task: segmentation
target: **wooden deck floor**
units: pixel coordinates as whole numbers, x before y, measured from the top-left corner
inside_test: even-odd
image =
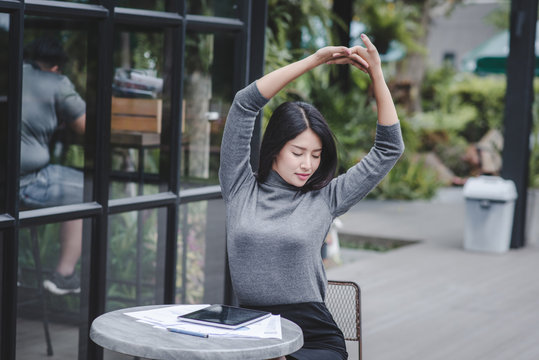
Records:
[[[328,278],[354,280],[360,284],[362,291],[363,358],[367,360],[484,360],[539,360],[539,248],[535,233],[527,247],[502,254],[469,252],[463,249],[464,202],[455,197],[450,201],[425,203],[367,202],[359,205],[342,218],[345,226],[340,231],[390,237],[398,235],[410,239],[420,239],[420,243],[379,254],[360,251],[345,254],[348,263],[328,270]],[[357,359],[357,350],[350,346],[350,359]]]

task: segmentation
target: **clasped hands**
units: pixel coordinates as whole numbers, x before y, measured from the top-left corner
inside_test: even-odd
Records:
[[[368,74],[371,74],[372,69],[381,67],[381,62],[379,54],[376,48],[365,34],[361,34],[361,38],[366,46],[355,46],[350,48],[342,46],[328,46],[318,50],[315,55],[321,63],[332,64],[349,64]]]

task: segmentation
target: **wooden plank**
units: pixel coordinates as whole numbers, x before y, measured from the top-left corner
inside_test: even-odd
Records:
[[[147,99],[123,98],[113,97],[111,109],[111,130],[125,130],[147,132],[161,133],[162,112],[162,99]]]

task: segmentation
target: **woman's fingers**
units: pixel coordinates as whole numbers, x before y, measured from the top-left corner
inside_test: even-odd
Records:
[[[374,45],[372,43],[369,37],[365,34],[361,34],[361,38],[365,45],[368,51],[369,50],[374,50],[376,49]]]

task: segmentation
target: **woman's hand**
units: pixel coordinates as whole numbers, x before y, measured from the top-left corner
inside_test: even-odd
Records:
[[[366,47],[358,46],[354,46],[351,50],[351,58],[355,61],[351,64],[372,76],[374,71],[381,70],[381,60],[378,52],[376,48],[365,34],[362,34],[361,37]],[[364,64],[367,63],[367,66]]]
[[[314,56],[318,64],[330,63],[332,60],[343,59],[349,58],[352,54],[351,49],[343,46],[327,46],[318,50],[317,50]]]
[[[372,76],[374,71],[381,70],[381,62],[379,54],[376,48],[365,34],[362,34],[361,37],[366,47],[360,46],[355,46],[349,49],[349,56],[342,56],[342,54],[333,54],[333,58],[326,62],[329,64],[349,64]]]

